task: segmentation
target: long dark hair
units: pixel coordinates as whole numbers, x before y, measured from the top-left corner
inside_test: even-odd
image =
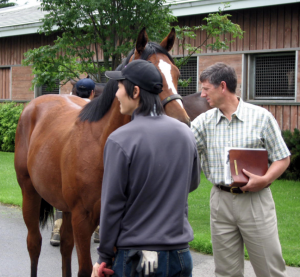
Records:
[[[92,90],[85,90],[79,91],[77,88],[76,92],[77,96],[78,96],[82,98],[89,98],[91,94]]]
[[[166,113],[165,112],[163,106],[159,97],[158,94],[154,94],[146,91],[144,89],[140,88],[140,100],[138,108],[136,109],[136,113],[138,114],[142,114],[145,116],[150,115],[151,111],[152,112],[157,115],[161,115]],[[125,88],[126,92],[129,97],[133,99],[133,93],[135,84],[134,84],[130,81],[126,79],[124,80],[120,80],[119,82],[123,84]]]

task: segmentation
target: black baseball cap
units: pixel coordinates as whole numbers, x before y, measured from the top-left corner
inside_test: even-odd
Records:
[[[131,62],[127,65],[120,71],[106,71],[105,74],[106,77],[115,80],[122,80],[126,79],[130,81],[134,84],[147,91],[154,94],[158,94],[162,91],[163,83],[162,77],[159,71],[151,62],[144,60],[138,59],[140,60],[135,60]]]
[[[95,82],[92,79],[88,78],[83,78],[85,79],[80,79],[76,84],[76,88],[78,92],[83,92],[87,91],[94,90],[95,86]]]

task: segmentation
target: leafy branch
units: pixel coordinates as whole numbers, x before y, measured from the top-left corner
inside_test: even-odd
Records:
[[[186,65],[191,56],[197,53],[201,53],[203,46],[214,51],[221,49],[228,49],[230,43],[234,42],[234,40],[230,40],[230,41],[226,38],[223,39],[223,35],[230,33],[233,38],[243,38],[244,31],[242,31],[239,25],[234,23],[230,21],[231,14],[223,14],[224,10],[230,6],[229,4],[225,4],[223,10],[220,7],[218,12],[210,14],[203,19],[207,23],[197,26],[191,26],[193,27],[185,26],[182,27],[178,26],[175,27],[176,33],[180,43],[179,45],[182,50],[182,57],[175,59],[175,63],[178,68],[180,68],[185,65]],[[192,46],[191,44],[186,42],[187,38],[192,39],[196,39],[197,36],[195,32],[199,30],[206,32],[206,39],[202,41],[200,45],[196,46]],[[191,80],[190,78],[187,80],[180,80],[178,84],[186,88]],[[215,42],[207,44],[207,42],[212,38],[213,38]],[[185,52],[186,50],[188,53],[185,57]]]

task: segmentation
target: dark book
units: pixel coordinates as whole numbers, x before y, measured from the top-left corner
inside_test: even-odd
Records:
[[[239,149],[229,149],[229,155],[230,165],[231,177],[233,181],[232,186],[236,187],[240,187],[245,185],[249,182],[249,177],[244,174],[242,170],[244,169],[256,175],[263,176],[267,172],[268,168],[268,152],[263,149],[252,149],[243,148]]]

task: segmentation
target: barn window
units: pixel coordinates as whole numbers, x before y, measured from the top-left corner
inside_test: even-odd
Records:
[[[105,71],[101,73],[100,76],[100,83],[107,83],[109,79],[105,76]],[[99,82],[95,79],[99,79],[99,74],[96,74],[95,77],[91,75],[90,74],[90,78],[96,82]],[[99,62],[100,67],[101,66],[104,66],[104,62]],[[112,64],[111,61],[109,61],[109,65],[111,68]]]
[[[55,86],[52,90],[48,90],[48,86],[44,85],[41,87],[41,91],[42,95],[47,94],[59,94],[59,85],[60,83],[58,79],[57,78],[55,82]]]
[[[0,68],[0,99],[10,99],[10,68],[6,68]]]
[[[296,80],[295,75],[295,62],[296,64],[295,52],[291,52],[289,53],[263,54],[250,56],[249,79],[249,98],[253,100],[294,100],[295,98],[296,85],[295,80]]]
[[[36,88],[36,97],[39,96],[49,94],[59,94],[60,92],[60,88],[59,86],[60,82],[57,78],[55,82],[55,87],[53,89],[49,90],[47,85],[43,85],[40,87]]]
[[[178,94],[184,96],[198,92],[197,91],[197,58],[195,57],[193,57],[189,59],[188,63],[180,68],[180,79],[186,80],[190,78],[191,77],[192,79],[188,87],[182,87],[178,86]]]

